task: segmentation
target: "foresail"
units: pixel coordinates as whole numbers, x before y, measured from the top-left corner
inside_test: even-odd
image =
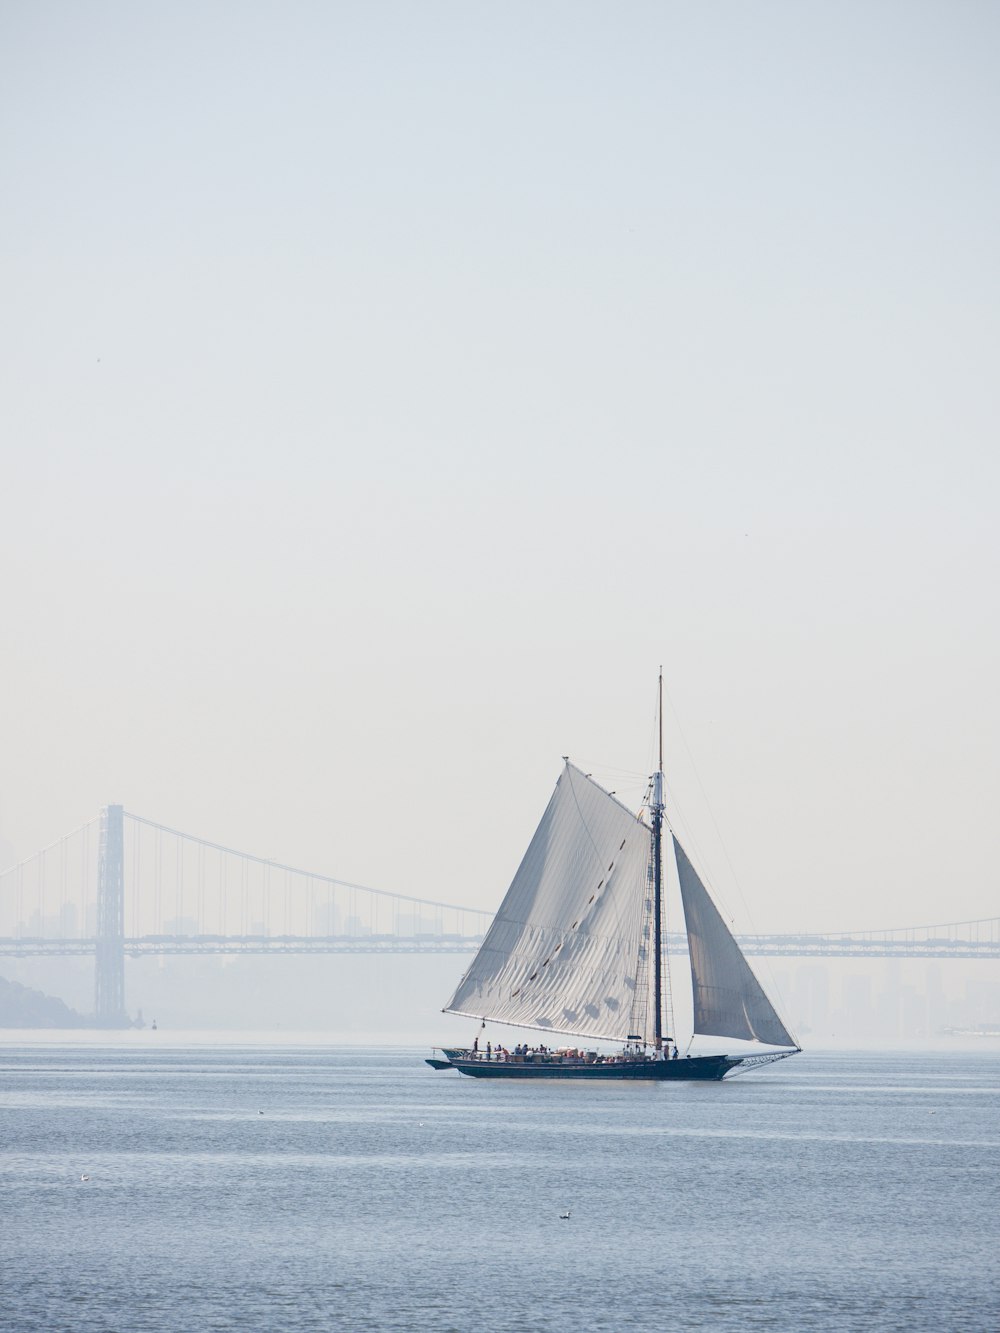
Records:
[[[648,950],[650,830],[617,800],[568,762],[519,868],[477,956],[446,1007],[445,1011],[562,1033],[617,1040],[646,1033],[633,1027],[638,1012],[646,1022],[647,1003],[636,991],[647,971],[644,950]]]
[[[694,1008],[693,1031],[698,1034],[756,1041],[770,1045],[797,1048],[798,1044],[783,1024],[676,837],[673,840],[689,944]]]

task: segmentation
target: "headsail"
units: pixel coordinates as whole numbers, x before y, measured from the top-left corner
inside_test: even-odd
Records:
[[[634,1026],[638,1013],[646,1024],[650,1005],[635,993],[648,973],[650,831],[645,824],[568,761],[536,832],[484,942],[444,1011],[556,1032],[616,1040],[649,1035]]]
[[[762,1042],[769,1045],[798,1048],[798,1044],[787,1030],[757,979],[679,842],[673,839],[688,937],[694,1005],[694,1033]]]

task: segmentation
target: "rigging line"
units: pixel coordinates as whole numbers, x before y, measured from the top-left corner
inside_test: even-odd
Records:
[[[648,754],[649,756],[648,773],[652,774],[658,770],[658,763],[661,748],[658,743],[662,730],[662,720],[660,716],[659,687],[658,683],[650,729]],[[661,665],[658,680],[662,680],[662,667]],[[649,781],[652,788],[652,777]]]
[[[760,934],[727,848],[692,753],[684,735],[677,711],[669,694],[665,691],[682,740],[725,857],[752,933],[756,935]],[[788,1007],[768,958],[760,959],[767,977],[769,990],[776,998],[781,1011],[788,1013]],[[707,860],[698,845],[696,839],[692,839],[698,857],[707,866]],[[735,925],[735,919],[723,898],[721,905],[725,908],[731,925]],[[722,897],[708,876],[708,886],[716,897]],[[671,795],[678,813],[682,813],[676,795],[672,790]],[[689,823],[682,815],[683,823]]]
[[[596,772],[607,772],[633,778],[640,781],[645,781],[648,777],[648,773],[630,768],[622,768],[609,764],[591,761],[579,761],[573,760],[574,766],[582,770],[586,769]]]
[[[610,791],[597,783],[593,783],[603,792],[621,806],[639,823],[646,823],[642,818],[642,813],[646,806],[645,793],[649,790],[650,784],[648,778],[644,778],[642,787],[637,783],[624,786],[619,785],[614,791]],[[637,804],[634,800],[641,792],[642,796]],[[591,782],[595,781],[590,777]]]
[[[684,832],[683,845],[692,848],[701,869],[701,877],[710,890],[718,908],[723,912],[730,925],[735,925],[735,919],[726,902],[713,883],[714,877],[707,872],[709,861],[695,834],[693,825],[688,819],[673,788],[667,785],[666,789],[669,794],[672,806],[678,818],[673,820],[665,819],[672,835],[677,836],[677,825]]]
[[[756,932],[755,924],[750,918],[750,914],[739,878],[731,858],[692,752],[680,722],[680,715],[665,685],[664,690],[680,736],[689,760],[718,840],[738,893],[751,924]]]
[[[603,862],[603,858],[599,856],[593,836],[580,807],[575,787],[571,779],[570,788],[577,810],[579,819],[590,842],[596,863],[600,866]],[[644,828],[642,821],[633,815],[631,811],[611,793],[604,791],[600,784],[594,783],[592,778],[587,779],[613,800],[632,818]],[[624,909],[623,905],[619,903],[617,920],[621,920]],[[574,766],[567,763],[567,767]]]
[[[747,922],[756,936],[760,933],[742,888],[741,882],[731,859],[698,768],[682,727],[678,711],[668,690],[665,688],[666,697],[700,789],[706,806],[746,915]],[[775,995],[782,1011],[788,1012],[787,1005],[768,958],[762,959],[771,992]],[[672,799],[679,809],[675,794]],[[710,880],[709,887],[716,892]],[[733,921],[731,913],[729,921]],[[698,852],[699,858],[703,854]]]
[[[637,795],[641,794],[648,788],[649,782],[648,775],[644,775],[623,783],[619,779],[611,778],[619,784],[613,789],[606,789],[600,784],[596,784],[621,805],[625,806],[629,813],[634,815],[634,801]]]
[[[624,801],[619,799],[616,793],[606,788],[594,779],[592,775],[584,772],[576,762],[564,757],[565,763],[571,768],[576,769],[586,781],[590,782],[594,786],[605,796],[611,800],[632,819],[637,823],[643,824],[643,822]]]
[[[758,971],[761,965],[766,974],[767,985],[765,993],[786,1030],[791,1033],[790,1023],[786,1017],[789,1009],[770,963],[770,958],[766,955],[757,955],[753,964],[747,959],[739,942],[735,941],[744,961],[763,988]],[[735,936],[736,930],[736,923],[726,904],[715,903],[716,911],[724,908]],[[708,891],[711,900],[718,896],[709,876],[700,876]],[[703,855],[698,846],[697,840],[692,833],[690,839],[690,844],[701,862]],[[688,826],[675,795],[671,793],[673,802],[681,818],[681,823]],[[760,935],[755,926],[751,921],[752,935]],[[695,1038],[693,1033],[688,1049]],[[686,940],[689,950],[691,944]],[[671,832],[676,837],[672,828]]]

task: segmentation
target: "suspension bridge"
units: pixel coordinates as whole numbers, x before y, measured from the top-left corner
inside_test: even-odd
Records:
[[[95,1023],[110,1027],[126,1024],[125,963],[127,957],[204,954],[472,953],[482,941],[494,913],[375,889],[262,858],[193,836],[109,805],[97,816],[32,857],[0,873],[0,957],[94,956],[95,960]],[[744,951],[754,956],[1000,959],[1000,917],[930,926],[832,934],[758,934],[737,936]],[[670,953],[687,953],[685,936],[670,932],[665,938]]]

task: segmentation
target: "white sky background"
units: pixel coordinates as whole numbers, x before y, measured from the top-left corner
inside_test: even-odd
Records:
[[[383,888],[491,908],[504,893],[567,754],[630,800],[651,765],[656,666],[663,661],[673,706],[666,729],[670,782],[716,886],[740,925],[776,930],[897,926],[998,913],[997,395],[999,10],[989,3],[720,4],[8,4],[0,12],[2,312],[0,836],[25,857],[108,803],[247,850]],[[746,901],[740,897],[677,727],[678,718]]]

